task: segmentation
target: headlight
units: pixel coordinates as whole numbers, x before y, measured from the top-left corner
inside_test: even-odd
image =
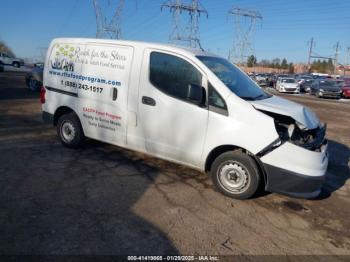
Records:
[[[324,92],[324,89],[321,89],[318,91],[323,92]]]

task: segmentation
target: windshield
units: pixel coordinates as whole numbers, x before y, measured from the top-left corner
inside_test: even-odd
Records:
[[[257,100],[266,99],[272,96],[265,92],[253,81],[247,75],[243,73],[236,67],[225,59],[217,57],[197,56],[197,58],[203,62],[228,88],[234,93],[241,98],[247,100]]]
[[[295,83],[295,80],[293,79],[282,79],[282,82],[285,83]]]
[[[332,81],[320,81],[320,86],[322,87],[331,86],[335,86],[336,84],[336,82]]]

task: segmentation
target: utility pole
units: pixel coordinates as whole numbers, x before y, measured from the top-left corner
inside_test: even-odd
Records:
[[[308,65],[307,69],[310,74],[311,66],[311,62],[312,50],[314,46],[314,39],[312,36],[310,43],[310,45],[308,57]]]
[[[96,38],[103,38],[120,39],[121,37],[121,15],[124,5],[125,0],[119,0],[118,4],[117,5],[113,16],[109,23],[108,23],[106,18],[103,14],[100,4],[100,0],[93,0],[93,5],[95,10],[96,20],[97,29],[96,34]],[[110,6],[110,1],[109,4]]]
[[[349,64],[350,48],[350,47],[347,47],[346,58],[345,57],[344,69],[343,74],[345,77]]]
[[[236,7],[228,11],[228,15],[233,15],[234,19],[234,33],[235,31],[232,47],[231,57],[231,62],[236,62],[232,60],[235,60],[239,63],[244,63],[245,58],[255,54],[254,50],[253,41],[257,21],[262,21],[263,18],[259,12],[253,10],[243,9]],[[232,55],[233,53],[234,59],[232,59]]]
[[[170,35],[169,36],[169,42],[176,44],[182,44],[184,43],[189,46],[194,48],[198,48],[203,49],[200,42],[199,25],[199,19],[201,14],[205,14],[208,18],[208,12],[200,4],[200,0],[191,0],[191,4],[185,4],[180,0],[169,0],[161,5],[161,11],[164,8],[168,8],[172,14],[173,22],[173,27]],[[184,11],[189,14],[189,20],[186,26],[181,26],[181,16]]]
[[[337,73],[338,57],[339,51],[340,45],[339,47],[339,42],[337,42],[335,51],[334,64],[334,75],[338,74]]]

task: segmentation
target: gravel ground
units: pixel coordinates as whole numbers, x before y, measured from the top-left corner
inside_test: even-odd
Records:
[[[84,149],[72,150],[64,148],[58,141],[54,128],[42,123],[38,95],[27,90],[24,85],[24,74],[20,72],[6,72],[0,75],[0,254],[102,254],[106,255],[125,254],[153,255],[158,254],[262,255],[302,255],[306,254],[321,255],[350,255],[350,184],[348,179],[350,175],[349,163],[350,151],[350,103],[302,96],[282,95],[287,98],[306,105],[313,109],[328,126],[330,162],[323,193],[315,200],[296,199],[276,194],[262,194],[251,200],[239,201],[225,197],[216,191],[207,175],[175,164],[94,141],[88,141]]]

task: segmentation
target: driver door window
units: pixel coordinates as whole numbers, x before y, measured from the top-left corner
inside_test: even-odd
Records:
[[[171,55],[163,53],[156,52],[152,52],[150,56],[150,82],[158,89],[166,94],[178,99],[187,101],[188,102],[187,98],[188,84],[194,84],[202,86],[202,75],[193,65],[181,58]]]

